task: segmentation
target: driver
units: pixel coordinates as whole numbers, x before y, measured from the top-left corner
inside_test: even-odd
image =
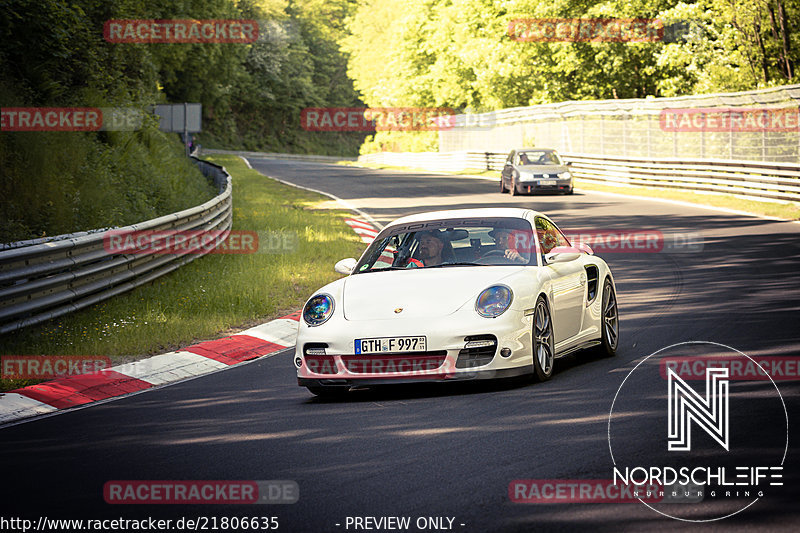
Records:
[[[528,261],[519,251],[515,246],[511,230],[500,227],[488,232],[489,236],[495,241],[495,245],[494,249],[503,253],[504,257],[513,261],[521,263],[524,263]]]
[[[444,247],[444,242],[441,236],[436,232],[425,231],[418,234],[417,237],[419,244],[416,254],[416,259],[411,259],[408,263],[413,263],[417,266],[422,266],[426,267],[440,265],[443,261],[441,253]]]

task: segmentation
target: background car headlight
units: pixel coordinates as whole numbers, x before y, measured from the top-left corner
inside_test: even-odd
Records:
[[[497,285],[488,288],[481,292],[476,301],[476,312],[483,317],[492,318],[499,316],[508,308],[513,298],[513,294],[510,288],[502,285]]]
[[[530,181],[534,179],[534,174],[532,173],[520,172],[519,175],[519,180],[522,181]]]
[[[565,171],[557,174],[558,178],[563,179],[571,178],[571,176],[570,172]]]
[[[322,324],[328,320],[333,313],[334,305],[334,301],[332,297],[326,294],[319,294],[311,298],[305,305],[303,311],[303,320],[310,326],[317,326]]]

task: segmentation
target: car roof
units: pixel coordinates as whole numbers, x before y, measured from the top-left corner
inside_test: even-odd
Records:
[[[553,148],[539,147],[529,147],[525,148],[518,148],[514,149],[515,152],[534,151],[546,151],[557,152],[557,150]]]
[[[402,217],[390,223],[386,228],[399,224],[432,220],[484,217],[515,218],[531,219],[535,216],[540,215],[546,216],[541,213],[529,209],[517,208],[473,208],[469,209],[460,209],[435,211],[415,214]]]

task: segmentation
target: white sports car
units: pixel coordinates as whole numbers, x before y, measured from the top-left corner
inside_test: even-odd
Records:
[[[552,376],[554,359],[580,349],[592,347],[609,356],[616,354],[619,332],[615,285],[608,265],[583,244],[571,244],[555,224],[544,214],[519,208],[490,208],[432,212],[399,218],[382,230],[359,259],[344,259],[336,264],[335,271],[348,275],[322,288],[305,303],[299,327],[294,360],[299,384],[317,395],[339,394],[355,387],[387,383],[509,377],[529,373],[544,381]]]

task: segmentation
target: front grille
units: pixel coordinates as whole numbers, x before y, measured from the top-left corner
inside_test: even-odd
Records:
[[[343,355],[341,358],[346,368],[353,373],[374,374],[397,373],[409,373],[430,371],[441,367],[445,360],[447,354],[446,350],[424,352],[359,355]]]
[[[491,341],[493,345],[470,348],[464,348],[460,350],[456,363],[456,368],[473,368],[483,366],[491,362],[497,349],[497,340],[494,335],[488,334],[486,335],[480,335],[468,336],[464,339],[466,343],[473,341]]]

